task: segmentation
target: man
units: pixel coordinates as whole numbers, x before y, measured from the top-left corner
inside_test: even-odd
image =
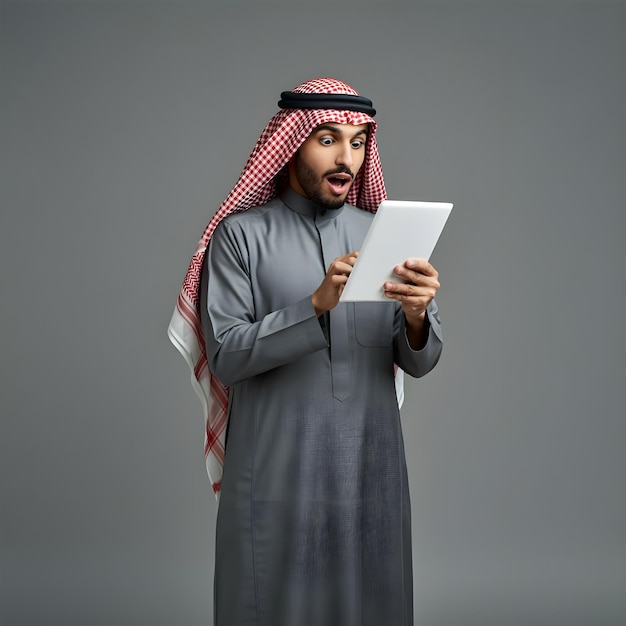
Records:
[[[281,95],[281,109],[262,134],[238,182],[209,224],[192,260],[168,333],[193,368],[196,386],[207,407],[207,468],[220,499],[217,525],[215,579],[215,626],[404,626],[413,625],[410,503],[394,373],[399,369],[420,377],[435,367],[442,349],[440,322],[434,297],[439,287],[437,272],[427,260],[409,259],[394,269],[403,282],[381,284],[390,303],[339,303],[339,298],[376,209],[386,195],[375,136],[376,125],[372,103],[343,82],[328,78],[311,80]]]

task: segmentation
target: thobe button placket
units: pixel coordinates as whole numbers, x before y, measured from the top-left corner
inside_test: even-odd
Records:
[[[329,327],[331,368],[333,396],[341,402],[350,396],[350,356],[348,342],[348,331],[347,308],[345,304],[340,303],[329,312]],[[335,219],[316,219],[316,225],[320,238],[324,263],[326,272],[334,259],[346,253],[340,249],[335,221]]]

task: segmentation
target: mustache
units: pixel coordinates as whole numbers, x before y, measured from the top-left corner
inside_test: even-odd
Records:
[[[330,176],[336,174],[348,174],[354,181],[355,176],[349,168],[345,166],[340,166],[334,169],[326,171],[322,176],[324,177]]]

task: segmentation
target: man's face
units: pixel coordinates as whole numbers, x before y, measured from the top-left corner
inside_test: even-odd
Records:
[[[368,130],[367,124],[357,126],[349,124],[327,123],[316,127],[299,149],[289,164],[289,183],[295,191],[311,200],[321,207],[327,209],[336,209],[342,206],[350,188],[365,158],[365,148]]]

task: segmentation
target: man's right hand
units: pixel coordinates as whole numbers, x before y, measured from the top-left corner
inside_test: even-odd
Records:
[[[322,283],[312,295],[312,301],[317,317],[334,308],[338,303],[342,292],[358,256],[358,252],[355,251],[343,256],[336,258],[331,264]]]

